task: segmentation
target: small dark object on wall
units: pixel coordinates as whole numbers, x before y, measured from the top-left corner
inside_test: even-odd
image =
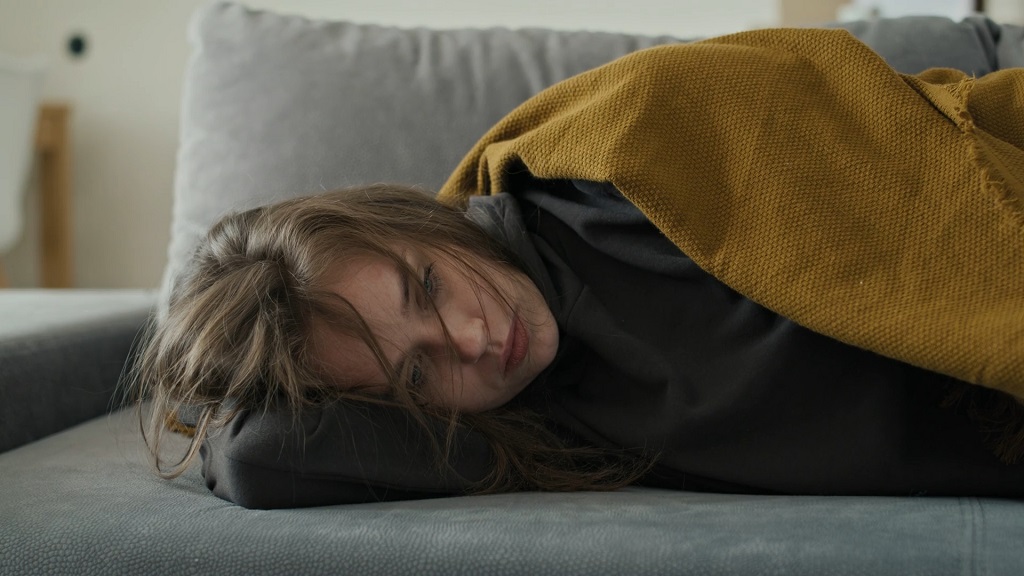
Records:
[[[73,58],[80,58],[84,57],[88,46],[87,39],[83,34],[75,33],[68,38],[67,45],[68,54]]]

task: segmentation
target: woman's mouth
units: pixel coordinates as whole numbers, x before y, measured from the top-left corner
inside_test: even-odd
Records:
[[[503,353],[503,372],[507,374],[516,368],[523,360],[526,356],[529,346],[529,335],[518,314],[513,316]]]

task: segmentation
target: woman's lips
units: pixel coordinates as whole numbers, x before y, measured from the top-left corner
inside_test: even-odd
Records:
[[[526,356],[529,345],[529,335],[518,315],[514,315],[509,330],[502,356],[504,372],[506,374],[515,369],[523,360]]]

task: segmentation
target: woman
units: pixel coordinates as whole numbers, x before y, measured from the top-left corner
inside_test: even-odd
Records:
[[[648,50],[554,87],[511,114],[480,142],[448,184],[440,202],[407,188],[375,187],[298,199],[228,217],[212,228],[141,359],[138,378],[155,400],[150,445],[158,454],[166,419],[185,408],[198,411],[192,444],[173,476],[193,461],[204,438],[240,413],[284,404],[298,414],[308,407],[346,401],[380,403],[406,412],[427,431],[437,419],[447,423],[447,433],[434,437],[442,461],[457,451],[457,429],[483,434],[493,451],[487,474],[472,490],[613,488],[637,481],[682,488],[785,493],[1022,495],[1024,467],[997,459],[992,443],[1011,461],[1020,443],[1021,409],[1010,397],[870,351],[877,335],[900,351],[904,338],[918,351],[916,309],[878,315],[875,309],[924,292],[902,280],[924,270],[940,280],[951,275],[925,258],[936,245],[960,258],[968,247],[1014,246],[1014,226],[976,221],[982,232],[996,228],[1010,237],[922,242],[933,222],[946,231],[955,223],[942,206],[976,202],[970,213],[1013,221],[1014,211],[994,212],[985,193],[1014,194],[994,167],[1019,166],[1019,149],[987,145],[980,120],[1009,143],[1020,136],[992,122],[993,82],[979,81],[966,109],[964,84],[944,71],[917,78],[897,76],[864,47],[833,31],[744,34],[708,44]],[[693,71],[705,71],[709,52],[762,98],[735,97],[736,77],[724,76],[683,95]],[[972,281],[971,265],[1011,279],[990,283],[1016,299],[1016,247],[1006,267],[965,256],[963,282]],[[817,329],[839,315],[846,331],[810,330],[730,289],[717,276]],[[998,424],[981,431],[965,414],[992,404]],[[875,120],[876,107],[890,119],[895,109],[908,126]],[[1014,390],[1013,370],[985,369],[983,376],[1008,377]],[[869,100],[841,87],[871,88]],[[967,396],[961,411],[943,401]],[[800,130],[787,121],[796,115],[807,116]],[[465,202],[469,189],[492,194]],[[966,290],[966,302],[990,289]],[[793,79],[814,79],[814,92]],[[743,270],[769,270],[764,279]]]
[[[136,367],[135,381],[153,402],[148,440],[158,463],[164,429],[185,430],[176,419],[183,412],[196,414],[190,449],[178,464],[162,473],[174,478],[191,464],[210,430],[225,426],[241,411],[284,405],[296,411],[341,400],[384,404],[406,410],[425,427],[430,419],[469,423],[501,446],[501,459],[480,490],[504,490],[527,487],[566,489],[618,486],[633,478],[642,465],[609,463],[599,470],[575,471],[576,461],[594,461],[609,455],[601,451],[567,447],[534,416],[516,406],[482,416],[475,413],[504,407],[552,364],[559,338],[554,319],[536,284],[524,273],[515,254],[457,211],[418,189],[381,185],[300,198],[226,217],[214,226],[174,291],[168,316],[156,327]]]
[[[466,215],[417,190],[383,186],[305,197],[227,217],[215,226],[176,290],[169,317],[158,327],[141,361],[139,379],[149,384],[155,403],[150,434],[157,454],[165,416],[185,406],[201,414],[188,456],[168,474],[174,476],[191,463],[206,435],[242,410],[258,411],[282,402],[296,410],[336,401],[377,402],[412,412],[418,420],[442,419],[484,432],[501,460],[478,490],[612,488],[638,480],[697,489],[810,493],[950,493],[1019,494],[1021,465],[1001,465],[968,418],[942,403],[945,394],[966,384],[849,346],[808,331],[742,297],[699,269],[608,184],[532,181],[517,198],[505,194],[473,200]]]

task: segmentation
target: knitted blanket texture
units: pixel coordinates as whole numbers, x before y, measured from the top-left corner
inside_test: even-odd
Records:
[[[550,87],[511,112],[476,144],[441,190],[441,199],[459,206],[471,195],[506,191],[506,175],[527,170],[538,178],[610,181],[695,263],[740,293],[810,329],[861,348],[1024,398],[1024,97],[1024,69],[1006,69],[977,79],[950,69],[932,69],[917,75],[902,75],[845,30],[778,29],[747,32],[694,43],[658,47],[640,51]]]

